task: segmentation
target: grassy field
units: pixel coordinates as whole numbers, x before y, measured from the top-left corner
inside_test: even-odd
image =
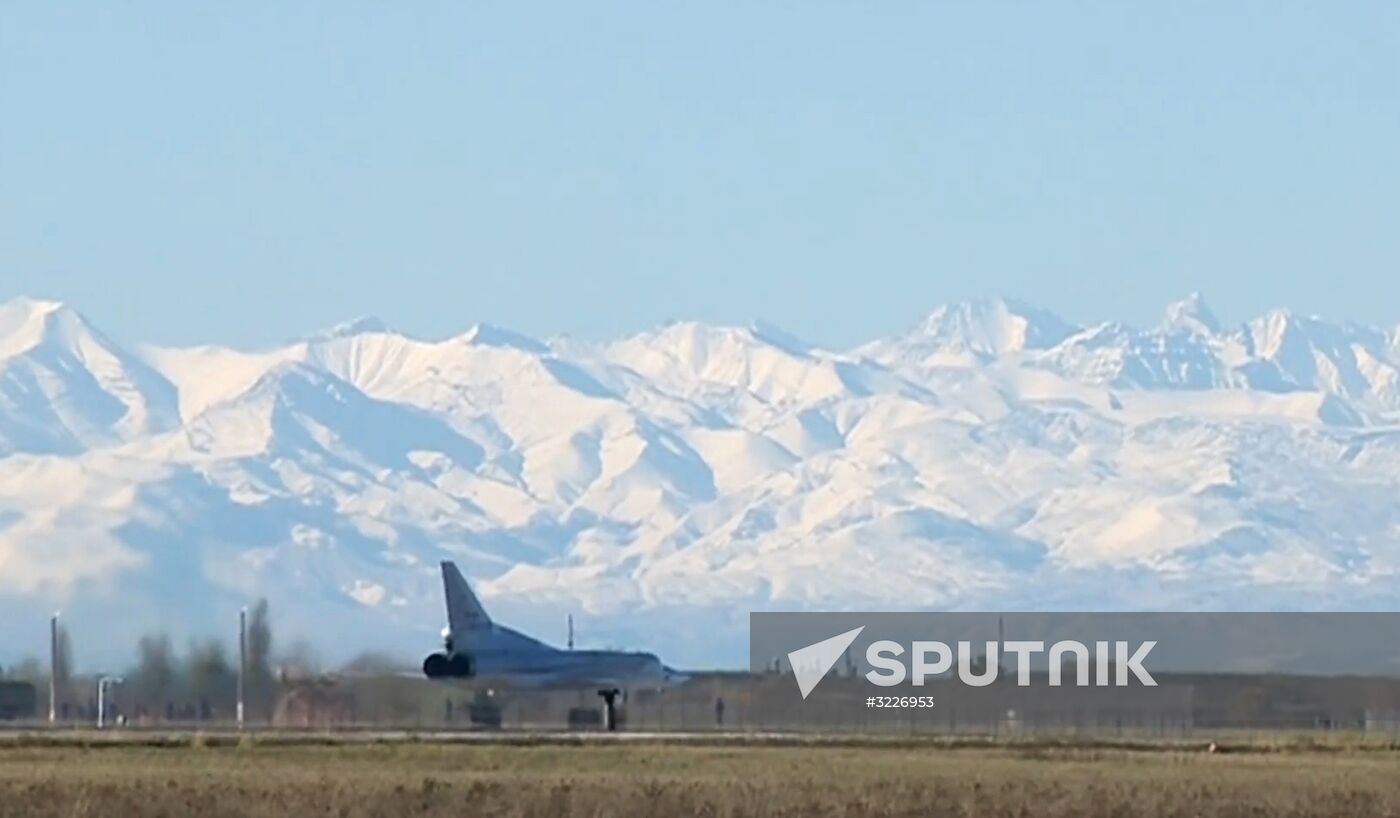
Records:
[[[988,748],[904,747],[683,746],[640,744],[485,746],[398,744],[351,746],[202,746],[196,741],[181,747],[118,746],[96,747],[0,746],[0,816],[397,816],[983,816],[1400,816],[1400,756],[1393,752],[1337,749],[1226,753],[1025,746]]]

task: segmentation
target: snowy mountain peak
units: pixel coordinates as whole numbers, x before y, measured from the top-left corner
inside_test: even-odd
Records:
[[[934,310],[921,324],[916,333],[930,341],[943,343],[949,349],[963,349],[975,354],[994,358],[1010,353],[1030,349],[1041,349],[1053,347],[1076,330],[1053,313],[1011,299],[989,299],[942,306]]]
[[[1168,305],[1163,326],[1165,330],[1183,330],[1200,335],[1214,335],[1220,333],[1221,327],[1215,316],[1199,292],[1193,292],[1186,298]]]
[[[975,366],[1009,355],[1051,348],[1079,330],[1051,312],[1010,299],[986,299],[938,307],[910,333],[874,342],[854,350],[857,354],[894,368],[926,366]]]
[[[463,343],[475,346],[510,348],[535,354],[546,354],[549,350],[546,345],[528,336],[508,329],[485,323],[474,324],[466,333],[458,337]]]
[[[778,326],[758,319],[750,324],[749,331],[754,339],[781,349],[791,355],[800,357],[810,354],[814,349],[813,345]]]
[[[84,318],[75,311],[58,301],[24,298],[17,298],[0,305],[0,360],[25,352],[46,343],[54,343],[71,346],[84,334],[94,333]]]
[[[364,316],[343,322],[323,330],[307,338],[308,341],[324,341],[355,336],[363,334],[389,333],[394,331],[385,322],[375,316]]]
[[[1290,345],[1306,344],[1309,320],[1296,315],[1290,309],[1280,308],[1268,311],[1249,323],[1248,327],[1256,354],[1263,358],[1277,358]]]
[[[688,371],[701,372],[717,361],[722,361],[731,366],[745,366],[748,357],[758,352],[776,349],[786,354],[801,356],[806,354],[803,343],[796,342],[797,351],[789,351],[784,344],[769,340],[758,327],[717,326],[695,321],[677,321],[617,343],[614,349],[631,351],[652,356],[659,356],[656,374],[661,374],[660,367],[681,365]]]
[[[44,316],[66,308],[62,302],[54,300],[31,298],[22,296],[0,303],[0,336],[7,335],[33,320],[41,320]]]
[[[96,330],[81,314],[59,302],[18,298],[0,306],[0,457],[9,452],[73,452],[171,428],[179,418],[173,385],[138,358],[131,355]]]

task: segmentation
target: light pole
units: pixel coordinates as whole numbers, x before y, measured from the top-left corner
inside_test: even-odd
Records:
[[[50,726],[55,725],[57,716],[58,656],[58,642],[59,612],[55,611],[51,618],[50,627],[50,677],[48,721]]]
[[[122,684],[124,680],[122,677],[106,675],[99,678],[97,685],[97,694],[98,698],[97,709],[97,729],[103,729],[106,725],[106,714],[109,702],[110,691],[114,686]]]
[[[237,727],[240,731],[244,729],[245,723],[245,693],[247,658],[246,618],[247,609],[242,607],[239,614],[239,659],[237,679],[237,698],[236,713]]]

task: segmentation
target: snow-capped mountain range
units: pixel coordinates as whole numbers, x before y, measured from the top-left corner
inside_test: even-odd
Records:
[[[561,641],[565,612],[579,619],[581,642],[654,648],[679,664],[742,664],[750,609],[1218,609],[1395,608],[1400,589],[1400,332],[1273,311],[1237,328],[1223,328],[1198,296],[1169,306],[1160,325],[1146,330],[1115,323],[1081,327],[1029,305],[997,299],[937,308],[916,328],[845,351],[822,350],[775,328],[680,323],[617,341],[538,340],[484,324],[449,339],[421,340],[361,319],[270,350],[121,346],[64,304],[20,298],[0,306],[0,656],[40,652],[48,611],[62,606],[80,656],[125,656],[138,634],[158,629],[185,636],[227,629],[239,605],[268,596],[284,633],[307,637],[333,659],[375,647],[413,658],[434,648],[442,617],[436,562],[455,558],[499,617]]]

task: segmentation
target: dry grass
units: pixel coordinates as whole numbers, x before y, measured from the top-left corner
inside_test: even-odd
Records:
[[[11,747],[0,749],[0,816],[164,815],[169,816],[465,816],[980,816],[1400,816],[1400,758],[1393,753],[1346,751],[1220,754],[1036,747],[965,748],[913,747],[745,747],[634,745],[556,746],[469,746],[453,745],[279,746],[259,741],[230,746],[141,747]]]

